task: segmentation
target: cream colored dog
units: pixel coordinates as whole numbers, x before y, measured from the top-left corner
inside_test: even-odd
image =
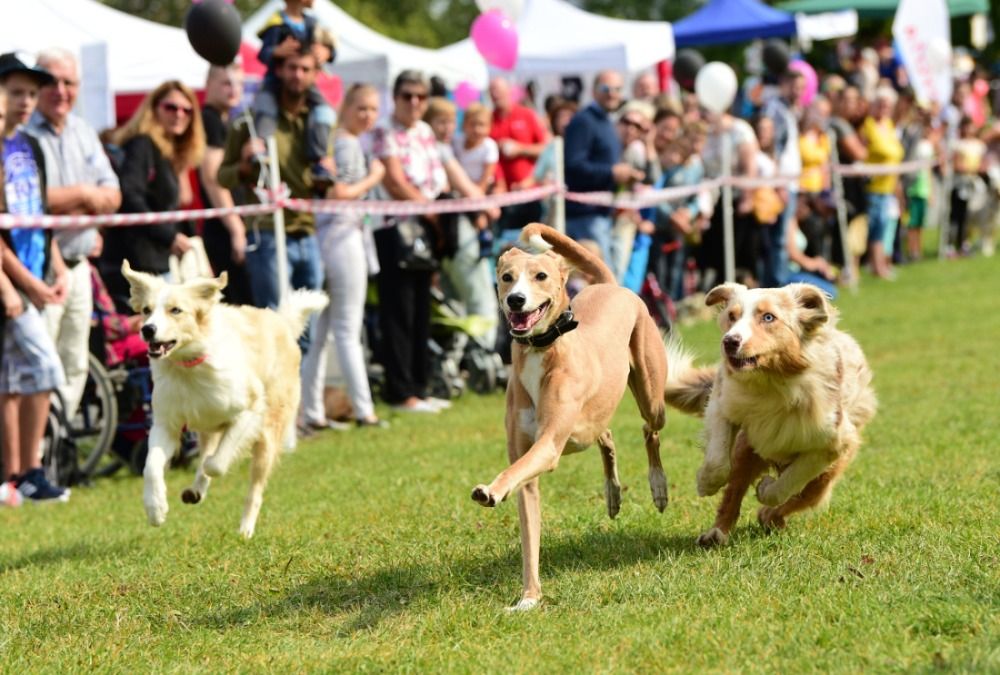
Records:
[[[706,547],[724,544],[738,516],[744,494],[753,481],[770,467],[777,468],[777,479],[766,475],[757,485],[756,496],[763,505],[757,519],[767,528],[784,528],[785,516],[826,502],[834,484],[853,459],[861,443],[861,431],[876,413],[876,397],[870,385],[872,375],[857,341],[835,327],[837,314],[822,292],[812,285],[794,284],[778,289],[751,289],[730,283],[715,287],[706,297],[706,305],[723,305],[718,319],[722,330],[722,364],[717,368],[692,369],[691,359],[675,341],[667,345],[672,367],[666,390],[666,402],[686,412],[705,415],[706,439],[705,457],[697,477],[698,494],[708,496],[727,486],[713,527],[699,537],[699,543]]]
[[[518,489],[523,567],[523,595],[514,609],[531,609],[541,598],[539,575],[540,513],[538,475],[555,469],[562,454],[578,452],[595,443],[601,448],[608,515],[614,519],[621,505],[621,489],[617,472],[616,453],[609,425],[627,386],[631,388],[645,422],[644,431],[653,501],[661,512],[668,504],[667,483],[660,461],[658,433],[666,421],[663,388],[666,377],[666,356],[659,333],[643,302],[635,294],[617,285],[611,272],[601,260],[569,238],[544,225],[532,224],[522,230],[521,241],[543,252],[536,255],[514,248],[498,259],[498,295],[515,341],[512,357],[513,372],[507,387],[506,428],[510,466],[489,484],[475,487],[471,497],[484,506],[495,506]],[[570,303],[566,288],[570,264],[596,282],[582,290]]]
[[[196,504],[206,496],[211,477],[221,476],[243,451],[252,448],[251,484],[239,530],[247,539],[253,535],[267,479],[283,445],[294,446],[295,434],[294,424],[300,396],[300,351],[297,341],[311,313],[321,310],[328,302],[326,295],[317,291],[295,291],[278,311],[220,304],[221,290],[226,286],[226,273],[217,279],[200,279],[177,285],[167,284],[161,278],[133,271],[126,260],[121,269],[131,287],[131,306],[145,318],[140,332],[147,343],[154,385],[152,402],[153,420],[144,475],[144,503],[149,522],[155,526],[164,524],[168,510],[163,469],[177,450],[183,427],[199,432],[202,459],[192,486],[182,493],[184,503]]]

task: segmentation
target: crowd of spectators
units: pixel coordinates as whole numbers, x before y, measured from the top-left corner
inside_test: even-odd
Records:
[[[334,54],[331,41],[269,25],[267,77],[248,114],[240,114],[243,78],[239,65],[209,68],[203,105],[185,84],[169,80],[150,93],[125,125],[102,138],[74,110],[81,72],[73,54],[53,48],[28,65],[13,54],[0,56],[0,112],[3,116],[3,211],[19,215],[159,212],[256,202],[266,166],[264,135],[275,138],[281,177],[292,197],[355,200],[375,198],[427,203],[456,196],[481,197],[564,180],[569,191],[620,193],[702,185],[687,196],[637,211],[567,201],[565,231],[600,254],[624,286],[680,304],[724,279],[723,213],[731,207],[738,281],[768,287],[803,280],[835,293],[846,272],[856,275],[865,265],[876,278],[892,280],[898,265],[921,258],[926,225],[945,227],[948,255],[990,254],[1000,185],[1000,127],[990,122],[975,74],[958,81],[952,101],[942,108],[918,104],[899,68],[873,72],[868,51],[851,72],[824,75],[816,95],[806,98],[802,73],[790,70],[746,87],[731,111],[714,113],[701,109],[694,94],[676,88],[662,94],[653,73],[639,74],[627,92],[622,72],[598,72],[583,102],[552,95],[539,105],[502,76],[490,81],[488,100],[459,109],[420,72],[403,70],[392,85],[390,109],[384,110],[379,89],[359,83],[346,89],[337,121],[315,86],[318,73]],[[332,301],[305,337],[301,433],[332,427],[323,392],[331,337],[356,426],[382,428],[369,380],[370,358],[382,365],[381,397],[397,412],[437,414],[451,403],[431,395],[429,345],[435,288],[492,327],[475,334],[481,348],[503,350],[504,336],[492,276],[492,259],[525,223],[555,219],[556,210],[545,200],[467,214],[419,216],[322,215],[285,210],[289,286],[327,290]],[[118,271],[124,258],[136,269],[171,279],[170,258],[187,255],[199,234],[213,271],[228,274],[227,302],[275,308],[281,299],[273,218],[229,215],[199,223],[185,221],[102,231],[96,228],[56,232],[22,228],[2,231],[0,277],[4,322],[0,399],[3,426],[0,501],[11,506],[25,499],[66,501],[70,490],[50,484],[40,468],[39,451],[51,391],[58,388],[70,411],[78,405],[86,378],[91,326],[100,325],[121,344],[107,351],[110,358],[140,357],[125,341],[138,324],[129,314],[127,286]],[[723,176],[725,147],[731,149],[731,175],[748,178],[792,177],[771,186],[732,189],[732,204],[704,181]],[[857,163],[890,167],[914,159],[932,161],[913,172],[840,177],[834,166]],[[949,168],[955,169],[950,195],[940,189]],[[426,236],[428,255],[416,255],[413,242]],[[564,165],[557,166],[556,138],[562,138]],[[370,288],[377,291],[377,310],[371,312]],[[103,315],[94,319],[94,289]],[[295,15],[278,18],[296,27]]]

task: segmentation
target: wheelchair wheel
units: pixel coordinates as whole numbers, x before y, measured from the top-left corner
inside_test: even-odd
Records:
[[[109,452],[118,424],[118,408],[115,383],[111,375],[97,357],[90,354],[88,366],[88,377],[80,405],[71,421],[71,432],[77,446],[77,468],[82,475],[89,477],[97,474],[103,459],[109,456]]]
[[[63,399],[56,389],[51,393],[49,410],[42,442],[42,464],[49,481],[59,486],[69,486],[75,484],[78,480],[76,449],[71,435],[71,431],[65,415]]]

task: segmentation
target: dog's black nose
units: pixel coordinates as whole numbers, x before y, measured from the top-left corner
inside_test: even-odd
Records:
[[[147,342],[151,342],[155,337],[156,333],[156,329],[155,325],[149,324],[144,324],[141,328],[141,334],[143,339]]]
[[[733,335],[726,335],[723,339],[723,347],[727,353],[734,353],[738,351],[741,345],[741,340],[739,336]]]
[[[522,293],[510,293],[506,299],[506,303],[511,310],[518,311],[524,307],[527,298]]]

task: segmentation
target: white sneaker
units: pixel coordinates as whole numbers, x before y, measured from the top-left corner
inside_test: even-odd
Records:
[[[438,410],[443,410],[450,409],[453,405],[450,400],[433,397],[428,397],[423,400],[424,402],[434,407]]]
[[[402,412],[433,414],[437,414],[440,412],[440,408],[432,404],[426,400],[419,400],[414,404],[409,406],[403,405],[396,405],[392,406],[392,410]]]
[[[20,507],[23,502],[23,496],[20,491],[16,488],[13,482],[0,483],[0,506],[13,507]]]

